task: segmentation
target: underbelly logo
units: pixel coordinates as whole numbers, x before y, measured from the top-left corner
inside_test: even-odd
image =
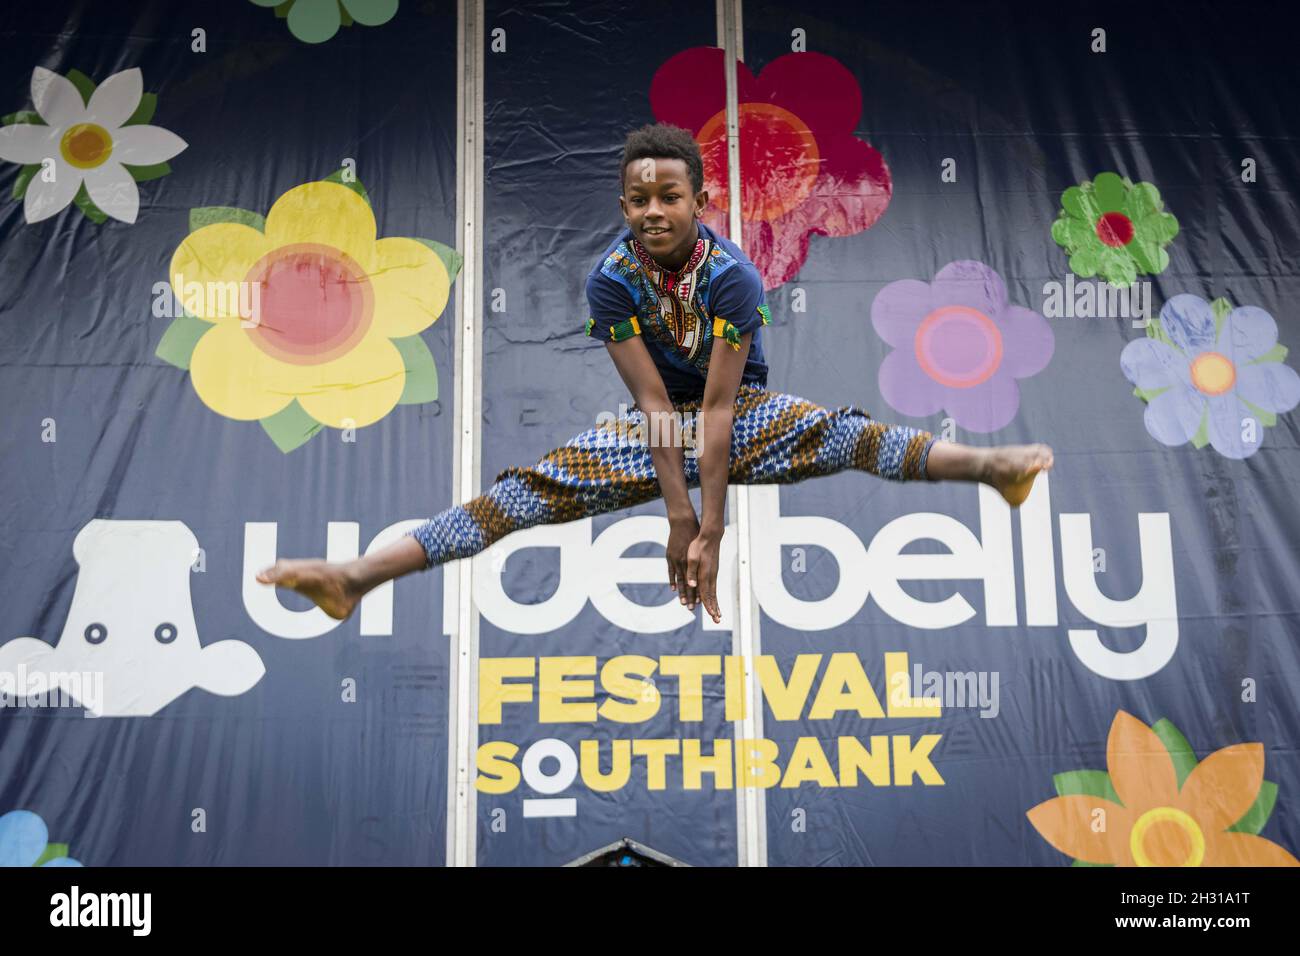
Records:
[[[1121,598],[1104,594],[1099,584],[1106,547],[1094,547],[1092,515],[1062,512],[1059,521],[1059,560],[1050,505],[1049,477],[1043,474],[1017,512],[1021,550],[1019,576],[1013,548],[1014,527],[1011,508],[994,489],[978,486],[979,524],[974,530],[950,515],[928,512],[902,515],[882,525],[866,543],[841,522],[823,516],[781,515],[778,485],[750,485],[754,593],[764,614],[783,626],[805,632],[831,631],[853,620],[870,600],[888,617],[915,629],[942,630],[970,622],[980,612],[956,590],[939,601],[915,597],[903,584],[926,581],[975,581],[983,587],[983,625],[992,628],[1022,627],[1062,630],[1058,585],[1082,621],[1063,629],[1071,651],[1087,669],[1108,680],[1136,681],[1157,673],[1175,656],[1179,634],[1170,516],[1167,512],[1137,514],[1137,561],[1141,574],[1122,574],[1125,583],[1137,582],[1136,592]],[[509,535],[472,560],[482,563],[473,576],[475,606],[493,625],[516,634],[557,633],[574,620],[589,601],[604,618],[620,629],[646,635],[670,632],[692,624],[698,618],[672,597],[658,605],[642,605],[625,594],[619,585],[662,581],[663,557],[626,557],[627,549],[648,542],[666,546],[668,526],[664,518],[639,514],[611,523],[593,539],[591,519],[526,529]],[[525,603],[506,593],[502,574],[491,572],[517,550],[546,546],[559,551],[559,584],[545,600]],[[834,591],[822,599],[804,600],[790,593],[783,580],[782,548],[812,545],[831,553],[840,570]],[[726,528],[722,544],[717,582],[719,595],[735,592],[734,526]],[[703,631],[731,630],[733,609],[724,602],[720,624],[703,614]],[[1116,630],[1132,649],[1114,650],[1089,623]],[[910,553],[905,549],[919,541],[938,541],[948,553]],[[1106,515],[1106,544],[1114,554],[1115,516]],[[450,605],[444,605],[444,632],[454,633],[456,624]],[[1019,618],[1016,579],[1023,583],[1024,618]]]
[[[754,594],[763,613],[778,624],[807,633],[833,631],[859,616],[870,599],[881,613],[909,627],[938,631],[971,622],[980,612],[956,590],[937,601],[916,597],[904,585],[909,582],[977,582],[983,589],[983,626],[1063,632],[1072,653],[1087,670],[1109,680],[1132,681],[1152,676],[1172,660],[1180,640],[1171,525],[1168,512],[1138,513],[1134,570],[1118,574],[1104,567],[1123,516],[1107,514],[1099,546],[1094,547],[1093,516],[1086,512],[1052,515],[1049,476],[1042,473],[1015,518],[1005,500],[989,486],[978,485],[978,523],[973,529],[950,515],[932,512],[905,514],[885,523],[867,542],[838,520],[818,515],[782,515],[777,485],[751,485],[750,490]],[[653,606],[633,600],[620,585],[663,582],[663,557],[626,556],[628,549],[648,543],[666,546],[669,528],[663,516],[634,515],[609,522],[594,538],[592,517],[515,531],[474,557],[473,599],[476,610],[494,626],[517,635],[552,634],[569,626],[589,604],[607,621],[624,631],[651,636],[698,624],[704,632],[732,630],[735,609],[723,602],[720,622],[682,606],[674,595]],[[274,590],[255,584],[254,572],[277,559],[274,522],[246,523],[243,600],[251,620],[268,633],[287,638],[318,637],[341,625],[318,608],[294,611],[280,604]],[[783,549],[813,545],[831,554],[839,570],[833,592],[810,601],[791,594],[783,581]],[[514,552],[545,548],[558,555],[558,583],[543,601],[508,594],[501,570]],[[390,581],[367,594],[360,603],[359,628],[362,635],[392,635],[394,587]],[[339,521],[327,524],[327,560],[347,561],[361,553],[359,523]],[[735,593],[735,527],[726,527],[721,545],[717,593]],[[379,530],[365,551],[381,548],[423,522],[410,518]],[[1127,597],[1111,597],[1099,585],[1100,572],[1132,589]],[[443,632],[457,633],[456,601],[443,601]],[[938,541],[948,553],[909,553],[906,548],[918,541]],[[1069,627],[1062,624],[1061,591],[1073,610]],[[1018,610],[1017,585],[1023,593],[1024,618]],[[454,587],[455,575],[444,575],[444,587]],[[1018,522],[1019,564],[1013,545]]]
[[[822,788],[857,787],[864,780],[875,787],[943,786],[945,781],[930,758],[943,736],[938,733],[878,733],[879,721],[905,720],[914,729],[917,719],[939,719],[945,698],[913,698],[906,652],[884,653],[884,694],[877,694],[863,659],[854,653],[798,654],[785,674],[774,655],[761,655],[751,661],[737,656],[692,655],[651,658],[635,655],[614,656],[598,668],[596,657],[484,658],[479,664],[479,726],[503,725],[506,708],[527,708],[530,726],[575,725],[587,730],[600,721],[626,726],[629,733],[604,741],[589,737],[574,744],[550,735],[525,747],[508,740],[490,740],[478,746],[476,789],[483,794],[513,793],[522,784],[538,796],[523,799],[524,818],[577,816],[578,803],[570,788],[578,783],[589,792],[610,793],[628,786],[635,763],[642,763],[649,791],[703,789],[706,776],[715,789],[817,786]],[[818,735],[789,740],[636,736],[635,729],[661,714],[665,699],[654,678],[674,683],[675,719],[682,724],[704,721],[704,700],[721,697],[727,722],[745,719],[747,703],[744,691],[753,668],[758,690],[775,721],[837,721],[846,713],[870,722],[871,734],[838,736],[828,744]]]

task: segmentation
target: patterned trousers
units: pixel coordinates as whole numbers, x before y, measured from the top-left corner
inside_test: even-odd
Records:
[[[535,466],[505,468],[488,491],[463,505],[451,506],[411,532],[427,554],[427,567],[475,555],[513,531],[541,524],[555,524],[620,510],[661,497],[650,446],[656,424],[634,405],[626,414],[585,431],[542,457]],[[755,385],[741,384],[734,406],[728,484],[790,484],[852,468],[894,481],[929,480],[926,465],[935,437],[926,431],[878,422],[854,404],[828,409],[792,395],[770,391]],[[680,428],[688,434],[684,466],[687,488],[699,487],[698,457],[690,452],[689,437],[703,400],[673,402]]]

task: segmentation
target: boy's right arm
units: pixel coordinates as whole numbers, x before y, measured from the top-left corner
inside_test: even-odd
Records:
[[[698,588],[688,587],[686,572],[687,548],[698,532],[698,521],[685,480],[683,447],[676,415],[661,376],[640,335],[615,342],[606,342],[606,348],[638,407],[646,416],[646,432],[657,477],[666,506],[670,527],[667,555],[670,583],[686,605],[693,609],[698,598]],[[669,423],[666,429],[650,427],[656,414],[660,415],[658,423]],[[660,441],[650,440],[657,434]]]
[[[633,320],[638,312],[634,289],[627,280],[595,270],[587,277],[586,290],[590,311],[586,334],[603,341],[619,373],[647,421],[651,456],[669,520],[670,530],[666,552],[669,582],[681,600],[693,610],[698,600],[698,589],[688,585],[687,560],[689,546],[699,533],[699,524],[685,481],[684,454],[675,413],[662,378]],[[659,441],[654,441],[657,423],[669,422],[667,440],[659,430]],[[615,336],[615,328],[631,321],[631,335],[625,327]]]
[[[606,343],[606,348],[637,405],[646,415],[648,438],[657,432],[661,441],[650,443],[652,457],[670,520],[676,517],[695,517],[694,508],[690,500],[684,473],[684,453],[674,410],[661,376],[639,335],[622,341]],[[655,414],[660,414],[659,422],[669,422],[668,436],[664,436],[664,430],[649,428]]]

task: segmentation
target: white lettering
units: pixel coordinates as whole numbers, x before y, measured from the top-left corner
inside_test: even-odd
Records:
[[[806,632],[835,629],[856,617],[870,595],[883,613],[910,627],[933,631],[968,623],[978,611],[956,590],[937,600],[913,597],[900,582],[980,581],[986,627],[1018,625],[1011,508],[993,489],[978,485],[979,535],[951,516],[923,511],[895,518],[877,531],[867,545],[843,523],[823,516],[782,516],[778,485],[752,485],[754,591],[761,609],[779,624]],[[645,542],[666,546],[669,525],[663,517],[635,515],[611,523],[593,540],[591,518],[518,530],[474,558],[474,601],[480,613],[495,626],[516,634],[553,633],[573,622],[589,601],[601,616],[621,629],[644,634],[667,633],[687,625],[693,616],[669,590],[657,605],[638,604],[619,589],[623,584],[666,584],[662,555],[623,557],[628,548]],[[1169,514],[1138,514],[1142,584],[1137,594],[1123,601],[1103,596],[1095,582],[1090,514],[1059,514],[1062,583],[1075,609],[1101,627],[1146,629],[1141,647],[1125,653],[1107,650],[1093,629],[1071,627],[1067,634],[1072,651],[1089,670],[1113,680],[1134,680],[1154,674],[1173,658],[1179,634]],[[1041,475],[1019,514],[1027,627],[1060,627],[1049,475]],[[269,633],[288,638],[318,637],[339,625],[320,610],[289,611],[280,604],[274,590],[255,583],[254,572],[276,560],[276,524],[246,523],[244,603],[252,619]],[[834,592],[810,602],[789,594],[782,579],[782,547],[813,546],[830,552],[840,570]],[[502,573],[489,573],[494,561],[500,568],[511,554],[539,547],[559,552],[544,559],[560,570],[555,591],[540,601],[525,604],[506,592]],[[727,527],[721,544],[718,583],[722,621],[716,624],[697,608],[705,630],[731,630],[734,616],[734,528]],[[363,635],[392,634],[392,584],[368,594],[361,606]],[[356,557],[360,526],[351,522],[328,523],[327,559],[338,562]],[[444,633],[456,627],[455,575],[444,574]],[[370,548],[381,546],[420,522],[404,519],[377,535]],[[939,541],[945,553],[904,553],[911,543],[924,540]],[[1112,564],[1119,549],[1107,544]]]

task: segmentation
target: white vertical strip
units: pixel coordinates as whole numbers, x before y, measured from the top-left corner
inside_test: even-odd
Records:
[[[457,209],[463,265],[457,288],[455,304],[457,324],[455,348],[456,412],[457,428],[454,445],[453,499],[462,504],[479,494],[481,444],[477,424],[481,419],[481,329],[482,295],[483,128],[484,0],[458,0],[457,27]],[[450,648],[449,743],[448,751],[447,866],[476,866],[476,798],[472,777],[478,737],[477,716],[478,616],[472,600],[472,559],[454,562],[456,578],[456,625]]]
[[[745,666],[745,716],[734,723],[735,746],[739,749],[741,740],[761,738],[763,722],[755,662],[761,648],[759,611],[752,586],[752,515],[748,486],[736,485],[729,489],[732,516],[737,534],[736,595],[737,618],[732,634],[732,653],[741,658]],[[736,60],[743,59],[742,0],[718,0],[719,43],[724,49],[728,143],[729,234],[733,242],[742,246],[741,170]],[[765,789],[757,787],[744,787],[736,780],[738,866],[767,866]]]

